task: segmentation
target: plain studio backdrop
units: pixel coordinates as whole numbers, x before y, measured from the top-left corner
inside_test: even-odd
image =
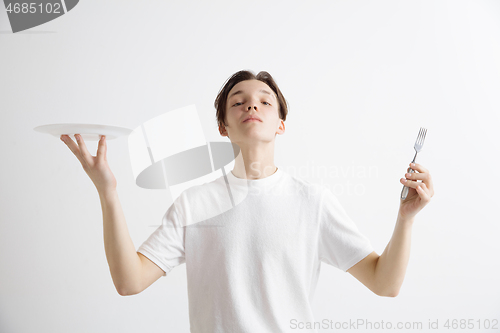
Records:
[[[395,298],[378,297],[349,274],[323,263],[313,303],[315,321],[341,323],[369,321],[374,326],[358,326],[356,331],[381,331],[382,322],[405,327],[404,332],[428,331],[429,321],[459,329],[464,320],[476,326],[468,331],[494,331],[500,329],[500,290],[498,194],[500,99],[500,3],[496,1],[138,1],[85,1],[60,18],[29,30],[12,34],[4,6],[0,6],[0,143],[1,147],[0,238],[0,332],[189,332],[186,267],[183,263],[137,296],[122,297],[115,290],[105,256],[100,201],[94,185],[68,147],[57,138],[32,130],[36,126],[54,123],[96,123],[133,128],[163,113],[189,105],[196,105],[207,141],[229,141],[218,134],[213,102],[224,81],[237,70],[268,71],[274,77],[290,105],[285,134],[276,138],[275,164],[299,178],[330,187],[361,232],[369,238],[378,254],[382,254],[394,230],[404,174],[414,155],[413,145],[421,126],[428,129],[425,145],[416,160],[432,172],[436,195],[416,217],[413,229],[410,261],[400,294]],[[108,162],[118,181],[118,191],[129,230],[136,249],[156,228],[172,200],[168,190],[147,190],[137,186],[132,172],[126,137],[108,141]],[[92,155],[96,154],[97,142],[86,142]]]

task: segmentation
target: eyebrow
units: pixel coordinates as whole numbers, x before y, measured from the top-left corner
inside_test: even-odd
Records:
[[[237,91],[231,94],[228,98],[228,100],[235,95],[243,93],[242,89]],[[268,91],[263,89],[262,89],[260,90],[259,91],[259,92],[267,94],[271,96],[275,96]]]

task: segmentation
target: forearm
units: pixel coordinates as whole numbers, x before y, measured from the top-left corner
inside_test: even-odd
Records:
[[[120,295],[124,295],[133,291],[139,279],[142,264],[131,238],[128,230],[124,214],[119,200],[117,191],[115,190],[104,192],[99,192],[103,217],[103,231],[105,251],[110,271],[115,287]]]
[[[411,241],[411,235],[413,223],[413,219],[409,220],[404,220],[398,215],[395,228],[392,237],[384,251],[378,260],[375,270],[375,279],[381,294],[389,296],[396,296],[398,293],[403,283],[410,255]]]

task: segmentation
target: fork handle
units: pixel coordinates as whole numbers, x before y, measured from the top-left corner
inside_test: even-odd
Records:
[[[404,186],[401,193],[401,199],[404,200],[405,200],[408,194],[410,188],[406,186]],[[414,173],[414,170],[410,168],[409,173]]]
[[[404,200],[405,200],[408,194],[410,188],[406,186],[404,186],[401,193],[401,199]],[[418,152],[416,152],[413,159],[411,163],[415,163],[415,162]],[[414,173],[414,170],[410,168],[409,169],[409,173]]]

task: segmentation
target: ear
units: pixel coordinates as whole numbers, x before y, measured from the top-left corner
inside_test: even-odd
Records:
[[[219,131],[221,136],[225,136],[229,137],[226,129],[225,126],[220,124],[219,127]]]
[[[285,133],[285,124],[283,120],[281,118],[280,120],[280,124],[277,131],[276,130],[276,134],[280,134],[281,135]]]

